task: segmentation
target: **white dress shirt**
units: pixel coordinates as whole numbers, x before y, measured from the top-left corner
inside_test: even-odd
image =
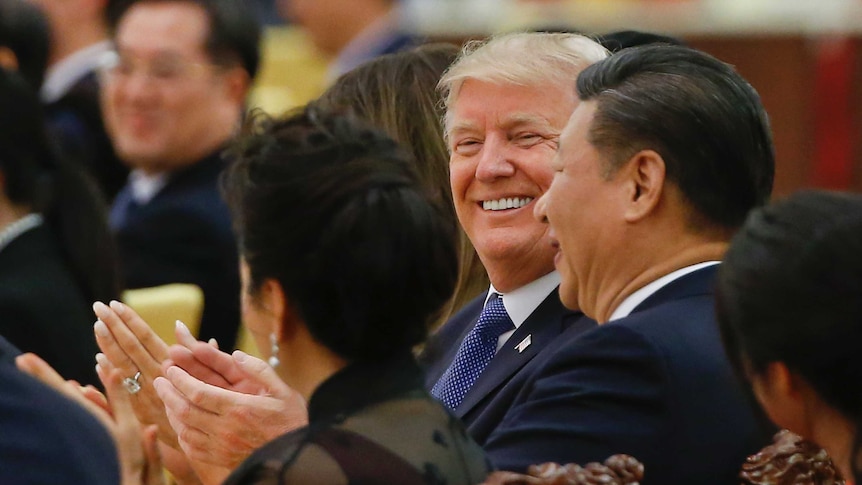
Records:
[[[131,195],[134,201],[140,205],[144,205],[154,198],[168,182],[169,173],[161,173],[154,175],[149,175],[137,169],[130,172],[129,181],[131,191]]]

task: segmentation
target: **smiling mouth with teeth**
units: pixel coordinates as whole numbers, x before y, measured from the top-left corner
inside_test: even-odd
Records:
[[[482,201],[482,206],[484,210],[498,211],[502,210],[515,209],[523,207],[530,203],[534,199],[531,197],[524,198],[503,198],[496,200],[486,201]]]

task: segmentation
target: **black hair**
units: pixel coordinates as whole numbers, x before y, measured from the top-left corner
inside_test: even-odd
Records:
[[[622,30],[599,35],[596,40],[610,52],[614,53],[626,48],[654,44],[675,45],[682,46],[686,45],[682,40],[674,37],[660,34],[631,30]]]
[[[200,6],[207,13],[209,30],[204,47],[213,63],[222,66],[240,65],[248,74],[250,79],[254,79],[259,69],[260,59],[261,26],[252,9],[245,4],[243,0],[112,0],[106,9],[106,16],[109,29],[115,36],[117,27],[125,14],[132,6],[143,3],[187,3]]]
[[[640,150],[649,149],[656,151],[664,160],[667,179],[678,187],[693,209],[690,223],[697,228],[711,227],[733,229],[742,224],[749,210],[767,202],[771,192],[774,174],[774,150],[768,120],[757,93],[732,67],[702,52],[682,46],[649,45],[622,50],[585,69],[577,79],[577,91],[582,101],[596,100],[597,106],[588,136],[590,143],[607,154],[605,172],[608,177]]]
[[[0,3],[0,45],[8,48],[15,54],[18,64],[17,69],[20,75],[36,90],[41,88],[47,67],[50,50],[50,27],[46,16],[39,7],[26,0],[5,0]]]
[[[851,462],[857,484],[862,478],[856,459],[861,451],[859,429],[862,419],[862,363],[858,360],[862,352],[862,225],[862,195],[808,191],[798,193],[773,205],[754,211],[734,239],[720,269],[717,286],[717,313],[722,335],[729,357],[740,374],[762,373],[770,362],[782,362],[792,371],[805,379],[825,402],[845,416],[857,427]]]
[[[269,277],[280,282],[291,305],[296,308],[314,339],[349,361],[369,361],[400,355],[425,338],[429,322],[451,295],[458,275],[456,237],[444,209],[422,189],[414,168],[415,162],[387,136],[352,117],[331,114],[313,106],[276,121],[264,121],[260,128],[240,141],[234,154],[237,158],[224,175],[223,188],[233,214],[241,252],[250,270],[251,292]]]
[[[3,176],[2,190],[12,203],[27,207],[34,212],[43,214],[48,227],[58,240],[73,274],[83,290],[84,296],[90,301],[108,301],[119,296],[118,276],[114,245],[107,221],[107,208],[94,182],[83,173],[81,168],[66,161],[59,153],[48,135],[41,106],[33,89],[16,73],[0,69],[0,170]]]

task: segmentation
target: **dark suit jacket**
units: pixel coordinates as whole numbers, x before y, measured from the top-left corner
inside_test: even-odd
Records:
[[[94,316],[91,308],[92,302],[86,300],[80,284],[76,281],[67,265],[54,236],[46,226],[39,226],[23,233],[0,251],[0,333],[21,350],[36,353],[50,364],[65,378],[77,380],[83,384],[92,384],[102,387],[94,370],[94,357],[98,350],[93,333]]]
[[[573,312],[562,306],[556,290],[549,295],[512,335],[494,357],[467,394],[455,413],[463,421],[474,440],[481,445],[499,424],[534,368],[535,357],[565,331],[575,336],[594,327],[596,323],[577,312]],[[484,293],[468,304],[448,321],[429,341],[420,357],[420,362],[426,367],[426,388],[430,390],[452,362],[463,339],[475,325],[483,308],[486,294]],[[530,335],[531,344],[520,353],[515,347]]]
[[[96,182],[109,202],[113,199],[126,182],[129,170],[117,157],[104,127],[100,105],[99,86],[96,72],[91,72],[77,81],[63,97],[45,106],[46,118],[49,128],[64,154],[74,162],[83,167]]]
[[[555,461],[560,463],[602,461],[614,453],[627,453],[645,463],[645,485],[738,484],[736,476],[745,458],[768,443],[768,434],[763,433],[725,355],[714,316],[712,287],[716,266],[693,272],[667,285],[638,306],[630,316],[605,324],[583,335],[563,334],[553,348],[542,354],[541,368],[531,377],[494,434],[488,439],[485,448],[495,465],[506,470],[523,471],[529,464]]]
[[[126,186],[118,195],[111,212],[111,224],[117,239],[122,277],[127,288],[141,288],[173,283],[193,283],[203,290],[205,302],[199,335],[201,339],[217,338],[221,349],[233,349],[239,325],[239,279],[236,243],[232,232],[229,211],[219,192],[218,178],[224,166],[222,158],[216,153],[180,171],[173,173],[165,186],[146,204],[140,205],[132,199],[130,187]]]
[[[18,351],[0,336],[0,431],[0,482],[5,484],[114,485],[121,483],[116,451],[113,441],[101,424],[86,410],[17,369],[13,360]]]

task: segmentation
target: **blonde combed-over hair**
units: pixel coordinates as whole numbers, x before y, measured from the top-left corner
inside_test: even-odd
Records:
[[[482,41],[471,41],[465,44],[459,57],[443,75],[438,85],[443,97],[445,110],[444,125],[447,136],[450,123],[450,111],[458,97],[460,89],[464,82],[470,79],[504,85],[533,86],[545,84],[558,85],[570,85],[574,91],[578,74],[586,67],[607,57],[609,52],[594,40],[580,34],[521,32],[498,35]]]

